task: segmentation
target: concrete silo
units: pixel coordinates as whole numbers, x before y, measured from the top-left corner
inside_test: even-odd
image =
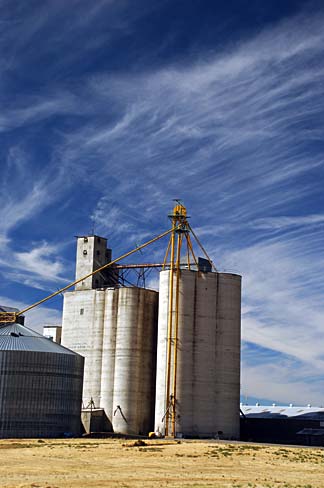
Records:
[[[119,298],[119,288],[115,289],[110,289],[106,290],[105,299],[105,306],[104,323],[102,324],[103,330],[102,353],[101,378],[100,401],[100,406],[104,409],[106,416],[109,421],[108,430],[113,431],[112,423],[114,410],[113,405],[115,366],[116,335],[117,331],[118,304]]]
[[[156,348],[158,292],[135,287],[116,287],[116,271],[100,275],[100,282],[93,278],[86,279],[77,285],[75,291],[65,293],[64,298],[62,334],[62,344],[81,354],[85,359],[83,402],[85,408],[92,399],[96,407],[104,409],[107,418],[106,429],[126,434],[146,434],[153,429],[154,415]],[[106,249],[107,240],[98,236],[83,237],[77,240],[77,254],[76,277],[82,276],[87,272],[91,272],[98,267],[98,256],[103,260],[99,264],[111,258],[111,251]]]
[[[216,416],[215,421],[224,435],[237,438],[239,435],[240,421],[238,413],[240,398],[240,372],[241,320],[241,276],[235,274],[225,273],[217,273],[218,288],[217,297],[217,317],[216,322],[217,326],[216,343],[216,361],[215,365],[216,371],[216,395],[215,412]]]
[[[114,373],[112,426],[115,432],[126,434],[137,434],[146,435],[153,428],[155,383],[157,316],[158,294],[153,291],[133,287],[133,288],[119,288],[115,352],[113,352],[115,358]],[[101,405],[105,408],[104,401]]]
[[[104,408],[108,423],[106,429],[125,434],[146,434],[153,429],[154,413],[156,351],[158,292],[135,287],[122,287],[103,290],[83,290],[66,293],[64,297],[63,326],[62,343],[85,357],[85,375],[83,401],[85,408],[92,398],[96,407]]]
[[[179,279],[178,327],[177,340],[171,340],[171,357],[168,353],[168,326],[170,271],[161,271],[160,278],[156,396],[155,430],[164,434],[166,425],[170,420],[171,405],[173,400],[167,392],[172,393],[176,380],[175,411],[175,435],[182,435],[190,437],[212,437],[218,435],[228,438],[239,438],[240,355],[240,335],[241,277],[237,275],[181,269]],[[172,314],[175,315],[175,289],[176,283],[174,279]],[[168,371],[170,371],[171,387],[167,389]],[[177,347],[176,373],[174,354]]]
[[[82,387],[84,359],[77,354],[55,343],[18,323],[0,324],[0,438],[49,437],[59,437],[67,433],[79,436],[81,429],[80,417],[81,409]]]
[[[84,408],[92,401],[95,407],[104,409],[107,421],[104,429],[127,434],[146,434],[153,429],[154,421],[155,377],[158,292],[136,287],[120,287],[116,285],[117,271],[100,276],[100,282],[93,278],[88,278],[79,283],[73,292],[65,292],[64,299],[62,333],[62,344],[85,357],[83,400]],[[111,258],[111,250],[105,251],[107,240],[98,236],[78,237],[76,274],[77,278],[96,269],[98,256],[105,260]]]
[[[85,358],[84,378],[83,389],[83,403],[86,407],[92,399],[96,406],[100,404],[101,381],[102,355],[103,327],[105,308],[105,290],[90,290],[74,291],[65,293],[64,300],[62,330],[62,344],[81,355]]]

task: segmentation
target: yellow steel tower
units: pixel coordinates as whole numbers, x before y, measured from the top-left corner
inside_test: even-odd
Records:
[[[198,263],[194,253],[190,235],[190,232],[193,232],[188,222],[187,211],[184,205],[178,201],[169,217],[172,223],[172,230],[164,261],[163,269],[165,269],[168,263],[170,268],[169,289],[168,319],[167,338],[167,352],[166,387],[167,409],[165,415],[165,435],[175,436],[175,428],[177,397],[177,365],[178,343],[179,307],[179,293],[180,273],[181,265],[190,270],[191,264],[191,258],[198,269]],[[185,258],[183,264],[181,261],[181,253],[184,242],[185,246]],[[196,235],[193,234],[195,238],[210,262],[211,262],[206,252],[202,247]]]

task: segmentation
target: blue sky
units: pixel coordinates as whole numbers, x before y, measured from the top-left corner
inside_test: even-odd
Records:
[[[324,12],[319,2],[291,1],[172,1],[162,0],[30,1],[0,0],[0,160],[1,164],[0,303],[22,307],[59,288],[74,278],[75,236],[94,231],[107,237],[116,256],[166,229],[173,198],[182,198],[191,216],[191,222],[219,269],[243,274],[242,357],[242,395],[249,398],[260,398],[281,403],[324,405],[324,359],[322,343],[324,329],[323,238],[324,234],[323,181]],[[27,325],[35,327],[60,321],[61,296],[27,315]],[[165,242],[133,259],[160,261]]]

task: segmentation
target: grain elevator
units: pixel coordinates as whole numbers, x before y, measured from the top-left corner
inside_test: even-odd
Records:
[[[241,277],[235,274],[218,272],[189,224],[185,207],[178,202],[170,216],[173,228],[148,242],[145,246],[168,234],[170,238],[163,263],[138,265],[142,267],[160,267],[159,292],[137,286],[126,286],[120,283],[118,273],[120,266],[110,265],[112,251],[107,248],[107,240],[96,235],[77,237],[76,283],[75,290],[64,293],[62,344],[85,358],[83,406],[91,405],[104,410],[107,419],[106,430],[124,434],[145,435],[153,429],[158,436],[239,438],[240,382]],[[204,254],[204,259],[196,258],[191,237],[192,235]]]
[[[158,292],[137,287],[117,287],[117,271],[111,268],[106,275],[102,275],[97,279],[87,279],[78,284],[75,290],[64,294],[62,333],[62,344],[84,356],[85,360],[83,395],[84,408],[91,403],[104,409],[107,419],[107,429],[124,434],[146,434],[153,427],[155,381]],[[106,249],[106,240],[98,236],[84,236],[77,239],[77,254],[76,277],[82,276],[98,267],[98,256],[102,259],[99,265],[110,261],[111,251]]]

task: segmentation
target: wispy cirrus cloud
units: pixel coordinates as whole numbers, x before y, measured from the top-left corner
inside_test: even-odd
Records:
[[[27,126],[36,123],[40,123],[45,120],[55,116],[66,115],[82,115],[82,109],[73,94],[64,92],[55,94],[51,94],[47,92],[41,95],[27,97],[22,101],[13,107],[5,107],[4,102],[2,105],[2,112],[0,116],[0,132],[6,132],[18,127]]]
[[[0,241],[2,245],[2,254],[0,259],[1,273],[4,278],[10,281],[21,283],[41,289],[48,289],[51,282],[65,283],[63,262],[60,256],[60,249],[62,245],[49,244],[45,241],[39,242],[32,242],[28,239],[27,250],[17,249],[17,243],[12,237],[12,233],[23,224],[38,217],[47,208],[57,200],[62,192],[62,184],[64,180],[64,169],[52,172],[48,170],[36,169],[34,174],[30,167],[29,154],[19,146],[13,146],[9,149],[6,160],[3,162],[0,199],[0,219],[1,223],[0,234]]]
[[[102,170],[111,171],[118,182],[127,171],[133,185],[132,195],[138,193],[148,183],[167,198],[181,194],[193,209],[204,208],[204,219],[208,218],[206,242],[214,250],[213,259],[228,271],[243,273],[245,312],[243,316],[243,338],[247,343],[275,352],[271,368],[266,361],[256,369],[244,360],[243,385],[251,395],[287,402],[291,401],[323,403],[318,389],[322,380],[308,385],[312,369],[318,379],[324,365],[319,339],[323,333],[324,313],[321,279],[324,265],[320,248],[324,235],[322,213],[315,214],[305,209],[321,208],[320,198],[324,164],[322,140],[323,106],[317,102],[323,88],[320,83],[324,68],[322,49],[323,35],[319,19],[299,23],[300,19],[295,19],[263,34],[235,50],[185,69],[171,68],[129,79],[99,78],[92,83],[92,95],[103,104],[119,103],[124,108],[113,122],[83,129],[67,142],[73,146],[89,132],[82,150],[93,151],[99,159],[105,154],[109,162]],[[292,370],[297,367],[300,372],[299,381]],[[215,237],[220,247],[215,249]]]
[[[242,316],[243,338],[248,348],[254,345],[253,353],[247,354],[243,347],[243,365],[242,388],[245,394],[288,402],[311,403],[323,403],[323,398],[318,386],[322,383],[323,355],[319,338],[323,335],[324,320],[323,289],[321,276],[324,270],[324,262],[316,243],[313,247],[313,235],[303,235],[297,237],[293,235],[258,243],[223,255],[223,264],[228,271],[239,270],[243,275],[243,312]],[[268,356],[263,359],[258,347],[267,352]],[[270,382],[272,386],[267,393],[264,385]],[[324,230],[319,234],[323,242]],[[257,360],[260,352],[261,360]],[[308,384],[312,377],[312,385]],[[319,382],[314,381],[320,376]]]
[[[80,63],[86,67],[91,65],[91,59],[96,56],[98,50],[105,48],[108,50],[116,40],[128,37],[134,32],[137,23],[143,18],[162,7],[166,0],[161,0],[158,4],[144,0],[139,0],[136,5],[126,0],[100,0],[91,4],[83,0],[71,0],[67,3],[61,1],[53,2],[46,0],[41,3],[22,4],[8,1],[1,1],[0,10],[2,31],[0,37],[0,53],[4,53],[0,60],[0,68],[10,79],[15,72],[22,70],[35,63],[41,65],[39,76],[45,75],[50,77],[54,75],[55,80],[65,77],[66,73],[70,74],[73,67],[76,72],[83,73]]]
[[[324,223],[324,214],[311,214],[313,215],[291,216],[290,217],[284,216],[279,216],[271,218],[258,219],[251,223],[251,226],[259,229],[263,229],[280,230],[289,228],[293,227],[308,226],[316,226]]]
[[[97,76],[89,85],[88,94],[97,108],[96,122],[86,124],[66,139],[66,156],[73,158],[88,158],[102,160],[101,173],[109,173],[119,182],[125,175],[132,180],[134,193],[149,182],[157,191],[163,189],[167,199],[179,192],[195,205],[198,201],[212,211],[211,205],[204,196],[215,193],[219,210],[232,219],[253,218],[282,210],[306,194],[320,192],[320,182],[315,180],[305,183],[301,180],[305,174],[315,174],[324,167],[321,146],[322,130],[321,117],[323,113],[322,106],[317,101],[322,89],[320,83],[324,68],[321,58],[323,37],[319,21],[312,18],[312,28],[296,19],[263,34],[231,51],[187,67],[165,68],[159,71],[130,77]],[[113,115],[107,122],[106,113]],[[256,204],[251,205],[251,197]]]
[[[60,215],[60,226],[53,225],[58,216],[54,212],[51,240],[73,233],[83,220],[113,240],[114,255],[169,226],[166,214],[172,198],[183,198],[192,216],[192,222],[219,268],[243,274],[244,294],[243,337],[245,341],[243,383],[251,396],[267,396],[264,387],[281,401],[294,401],[292,390],[296,388],[296,396],[320,403],[321,396],[308,383],[312,368],[320,376],[323,360],[319,345],[323,331],[322,276],[323,211],[322,186],[324,160],[323,143],[324,96],[323,14],[313,15],[305,10],[297,16],[268,27],[256,35],[200,53],[185,61],[133,65],[131,71],[97,63],[95,70],[81,69],[80,64],[90,65],[89,53],[109,50],[110,43],[135,29],[137,20],[148,12],[149,6],[125,16],[130,4],[126,2],[98,2],[88,9],[87,22],[75,7],[68,17],[65,3],[45,4],[40,12],[30,11],[24,23],[20,22],[25,8],[6,20],[12,23],[0,40],[0,53],[9,52],[3,80],[6,87],[13,71],[22,69],[27,61],[53,59],[42,74],[56,73],[36,94],[6,100],[0,115],[1,136],[24,140],[24,145],[4,139],[3,188],[10,189],[1,197],[0,218],[4,222],[0,238],[14,257],[11,267],[2,262],[2,269],[14,280],[23,278],[26,284],[48,286],[51,276],[60,281],[64,273],[60,247],[48,243],[50,239],[29,240],[28,249],[12,241],[15,232],[37,218],[45,224],[44,210],[51,211],[55,203],[66,208]],[[152,261],[162,255],[165,247],[163,243],[150,254]],[[49,39],[35,51],[35,43],[46,30]],[[249,347],[260,358],[257,370],[248,352]],[[291,372],[298,367],[302,371],[300,382]],[[24,190],[17,198],[12,181]],[[88,42],[80,42],[90,31],[96,33]],[[72,1],[71,6],[84,8],[85,2]],[[60,32],[51,28],[62,21]],[[269,354],[275,366],[270,367]]]
[[[60,250],[59,246],[50,245],[46,242],[32,244],[31,250],[18,252],[13,249],[10,240],[6,240],[3,244],[2,249],[2,256],[0,260],[1,274],[2,278],[8,281],[26,285],[26,286],[43,290],[53,290],[53,284],[63,286],[68,283],[64,262],[60,256]]]
[[[16,252],[12,255],[15,261],[14,267],[23,269],[28,273],[36,275],[45,282],[52,281],[60,282],[61,281],[65,282],[61,275],[64,271],[63,263],[57,259],[58,250],[56,246],[50,245],[46,242],[42,242],[38,247],[35,247],[29,251]]]

